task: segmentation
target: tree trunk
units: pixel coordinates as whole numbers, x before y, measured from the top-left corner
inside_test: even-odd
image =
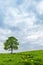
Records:
[[[13,54],[13,43],[11,43],[11,54]]]
[[[13,54],[13,48],[11,48],[11,54]]]

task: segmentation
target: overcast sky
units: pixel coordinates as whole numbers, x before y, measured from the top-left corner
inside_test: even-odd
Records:
[[[18,51],[28,50],[39,49],[43,49],[43,0],[0,0],[0,52],[6,52],[3,48],[3,44],[8,37],[11,36],[15,36],[19,41],[19,50]]]

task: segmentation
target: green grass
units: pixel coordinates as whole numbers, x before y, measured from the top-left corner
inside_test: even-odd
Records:
[[[43,50],[38,50],[34,51],[31,51],[23,52],[12,54],[0,54],[0,65],[43,65]]]

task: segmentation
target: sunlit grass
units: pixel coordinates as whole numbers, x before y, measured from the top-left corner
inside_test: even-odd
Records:
[[[25,64],[30,65],[43,65],[43,50],[39,50],[35,51],[28,51],[30,52],[26,51],[28,52],[24,52],[13,54],[0,54],[0,65],[27,65]]]

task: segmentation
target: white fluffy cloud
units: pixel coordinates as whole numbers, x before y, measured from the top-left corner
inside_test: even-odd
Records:
[[[43,14],[43,0],[42,0],[37,4],[36,8],[38,12],[38,13]]]
[[[7,29],[8,30],[0,28],[0,40],[3,44],[3,40],[4,42],[7,38],[7,37],[11,35],[12,33],[10,29],[9,30]],[[0,42],[0,44],[1,44],[1,43]]]
[[[4,22],[5,24],[10,26],[14,26],[21,22],[25,22],[27,25],[32,26],[34,21],[36,21],[36,18],[34,13],[29,13],[25,12],[24,13],[22,12],[21,14],[19,9],[10,7],[10,9],[9,7],[6,11]]]

